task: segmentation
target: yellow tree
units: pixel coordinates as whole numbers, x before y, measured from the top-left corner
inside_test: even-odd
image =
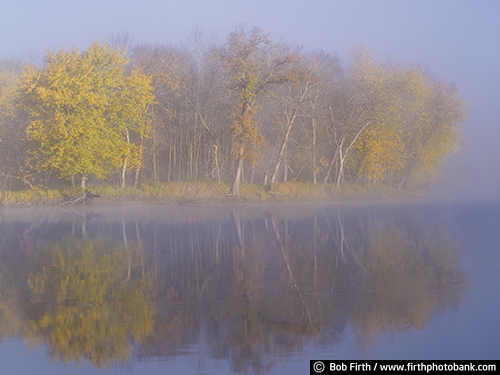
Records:
[[[466,105],[459,92],[453,85],[448,85],[436,79],[432,79],[425,75],[421,74],[418,78],[423,84],[426,94],[418,97],[414,105],[413,117],[406,126],[405,151],[407,162],[404,169],[400,171],[398,178],[398,187],[402,188],[414,184],[422,184],[430,182],[432,178],[436,176],[441,164],[449,155],[458,150],[462,143],[459,133],[460,129],[459,125],[464,119],[466,115]]]
[[[404,148],[401,123],[403,110],[405,106],[404,100],[408,89],[408,78],[406,66],[391,64],[384,64],[376,59],[370,52],[360,48],[355,51],[355,57],[354,67],[351,73],[351,80],[363,98],[363,115],[370,124],[358,140],[355,145],[358,168],[357,172],[358,176],[373,182],[385,182],[390,173],[403,167],[405,162]]]
[[[364,122],[370,124],[355,141],[353,147],[355,151],[349,161],[354,173],[360,178],[373,182],[380,182],[401,188],[406,187],[415,182],[427,182],[436,174],[441,163],[450,153],[458,149],[461,143],[458,125],[465,115],[465,106],[459,95],[457,90],[432,79],[419,68],[395,63],[383,63],[375,59],[372,53],[362,48],[355,49],[354,61],[350,79],[355,93],[363,98],[359,112],[363,114]]]
[[[148,124],[146,117],[146,107],[154,101],[149,77],[134,71],[126,77],[125,68],[127,61],[124,51],[116,50],[96,42],[82,53],[73,47],[70,51],[48,52],[45,58],[45,66],[41,68],[27,66],[22,75],[22,105],[30,116],[31,121],[26,133],[28,139],[33,142],[32,155],[37,169],[57,173],[59,178],[71,178],[73,183],[76,175],[81,176],[81,185],[85,189],[85,182],[91,174],[100,179],[122,167],[139,163],[140,157],[140,148],[130,143],[130,132],[134,131],[144,137],[148,133]]]
[[[401,188],[409,186],[413,183],[425,183],[435,176],[442,161],[451,153],[457,150],[461,143],[459,135],[459,123],[465,115],[465,105],[457,90],[432,79],[417,67],[409,67],[403,64],[391,64],[383,65],[377,62],[372,68],[376,73],[362,77],[375,105],[371,109],[372,124],[356,144],[358,163],[357,176],[375,182],[381,182]]]
[[[119,118],[116,122],[118,129],[126,141],[124,145],[122,173],[122,188],[125,188],[126,174],[127,167],[136,168],[136,174],[135,185],[137,185],[137,174],[142,162],[142,157],[144,150],[143,139],[149,136],[150,132],[150,118],[146,116],[146,112],[149,106],[153,103],[154,97],[150,83],[150,77],[146,75],[134,70],[130,76],[125,77],[125,87],[121,92],[119,98],[120,107],[117,113],[119,113]],[[136,135],[139,142],[135,144],[132,140],[131,133]]]

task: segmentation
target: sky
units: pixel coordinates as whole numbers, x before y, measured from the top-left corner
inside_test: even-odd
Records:
[[[114,34],[128,33],[134,43],[167,44],[177,45],[185,41],[196,27],[203,29],[207,35],[224,41],[226,35],[242,22],[250,28],[259,27],[274,39],[303,46],[305,51],[320,50],[337,54],[347,62],[349,58],[349,51],[355,43],[363,43],[383,59],[389,58],[410,64],[418,64],[443,81],[456,84],[468,105],[468,118],[460,127],[465,146],[445,163],[442,175],[430,190],[438,197],[452,199],[500,199],[500,95],[498,91],[500,84],[500,0],[213,0],[84,0],[0,0],[0,58],[22,58],[29,62],[39,62],[47,50],[57,50],[74,46],[83,49],[96,40],[103,41]]]

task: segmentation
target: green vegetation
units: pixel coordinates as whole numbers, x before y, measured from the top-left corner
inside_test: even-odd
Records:
[[[282,42],[275,42],[259,29],[248,30],[238,26],[221,45],[205,43],[202,35],[194,34],[191,47],[101,44],[96,42],[83,51],[75,49],[48,52],[41,67],[12,60],[0,62],[0,190],[18,191],[29,187],[39,198],[58,199],[56,192],[47,198],[48,191],[92,184],[99,191],[105,181],[113,195],[175,196],[190,199],[225,195],[264,198],[268,196],[307,197],[323,198],[355,190],[354,196],[366,193],[364,186],[371,192],[380,190],[376,186],[389,186],[397,190],[410,190],[427,185],[438,174],[441,163],[461,146],[459,123],[465,118],[465,104],[454,86],[443,82],[416,66],[380,60],[364,46],[354,46],[349,64],[341,64],[338,57],[322,52],[308,53]],[[25,198],[12,198],[12,193],[4,192],[4,201],[21,201]],[[124,191],[115,193],[115,185]]]

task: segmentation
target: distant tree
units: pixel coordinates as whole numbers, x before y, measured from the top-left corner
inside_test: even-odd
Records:
[[[402,65],[385,64],[377,60],[374,54],[362,46],[357,46],[353,53],[353,64],[349,79],[354,90],[354,94],[360,98],[355,107],[363,124],[367,125],[354,141],[352,150],[357,150],[355,163],[351,163],[352,170],[357,170],[357,176],[373,182],[386,182],[389,175],[400,169],[405,164],[402,117],[405,101],[411,89],[407,66]]]
[[[401,169],[397,180],[398,188],[405,188],[430,182],[432,178],[436,176],[443,161],[463,145],[459,132],[460,130],[459,124],[463,121],[466,115],[466,104],[460,96],[458,89],[453,85],[446,84],[439,80],[419,73],[419,78],[425,86],[427,94],[420,97],[413,106],[413,116],[409,118],[406,124],[406,132],[404,152],[406,156],[406,162],[405,167]]]
[[[311,91],[318,82],[318,81],[309,67],[303,67],[298,64],[293,74],[289,74],[289,81],[284,84],[281,90],[277,90],[277,99],[279,103],[279,110],[278,121],[280,122],[281,134],[279,145],[276,151],[277,159],[274,164],[269,182],[266,187],[269,192],[271,192],[278,175],[279,168],[282,163],[284,164],[284,182],[286,182],[287,170],[288,169],[286,157],[286,151],[289,145],[292,130],[299,117],[303,116],[304,109]]]
[[[379,182],[401,188],[430,182],[437,172],[443,160],[460,146],[459,125],[465,115],[465,104],[459,95],[457,90],[430,77],[419,68],[401,64],[379,62],[365,53],[359,56],[352,72],[353,82],[357,90],[364,98],[363,108],[364,116],[371,123],[354,145],[356,161],[350,160],[353,171],[358,177],[373,182]]]
[[[106,44],[93,43],[86,51],[80,52],[73,47],[70,51],[48,52],[45,58],[45,66],[41,68],[27,66],[22,75],[22,106],[30,116],[31,121],[26,133],[27,137],[33,144],[31,153],[37,169],[57,173],[58,177],[71,179],[73,183],[76,175],[81,176],[81,186],[85,189],[85,182],[91,174],[101,179],[121,168],[124,176],[127,167],[137,166],[140,162],[142,150],[140,145],[131,142],[131,132],[135,133],[142,137],[147,136],[149,129],[146,113],[147,106],[153,103],[152,89],[147,75],[133,71],[128,75],[124,75],[127,62],[124,50],[113,49]]]
[[[144,44],[134,46],[131,60],[133,67],[151,77],[151,83],[155,97],[155,103],[151,108],[150,114],[151,116],[151,136],[147,141],[147,147],[145,156],[147,159],[146,168],[150,171],[151,177],[154,182],[158,182],[160,178],[161,170],[166,171],[166,180],[170,180],[170,173],[172,164],[168,157],[171,152],[170,147],[178,143],[172,128],[172,120],[176,114],[173,105],[178,94],[179,80],[176,74],[178,64],[174,48],[162,45],[156,46]]]
[[[190,57],[190,64],[182,69],[187,77],[183,78],[184,83],[181,87],[182,97],[188,104],[186,111],[191,114],[195,137],[194,142],[199,157],[192,158],[200,165],[195,168],[195,179],[199,176],[198,170],[203,169],[203,176],[221,183],[223,173],[222,169],[224,160],[230,159],[231,151],[231,136],[228,124],[231,120],[228,115],[231,105],[230,95],[225,88],[228,83],[228,75],[224,68],[223,63],[217,53],[217,45],[206,37],[202,29],[195,28],[188,41],[186,51]]]
[[[151,76],[155,95],[155,105],[151,107],[151,138],[147,139],[146,168],[150,178],[155,182],[172,180],[211,179],[222,182],[224,161],[229,159],[231,152],[231,143],[228,114],[230,106],[229,96],[225,86],[227,76],[216,53],[212,53],[213,46],[207,44],[200,32],[196,30],[192,38],[183,47],[139,45],[134,48],[131,60],[133,66]]]
[[[18,88],[21,81],[20,74],[24,64],[19,60],[2,60],[0,63],[0,180],[3,188],[14,188],[20,186],[19,182],[21,181],[29,185],[32,184],[31,174],[33,171],[29,169],[26,160],[27,144],[24,133],[26,125],[26,118],[19,110],[18,105],[20,97]]]
[[[255,118],[259,108],[258,104],[266,90],[270,85],[287,82],[291,78],[289,67],[297,58],[297,51],[291,51],[289,47],[280,43],[273,43],[260,29],[256,28],[249,32],[241,26],[230,34],[226,43],[220,50],[220,57],[230,77],[229,89],[236,95],[234,110],[231,115],[233,119],[232,128],[233,150],[236,160],[236,166],[231,191],[231,195],[238,196],[244,159],[255,163],[259,157],[259,148],[264,141]]]
[[[351,65],[346,74],[342,76],[337,86],[329,89],[327,103],[328,113],[327,134],[335,152],[331,155],[327,171],[324,178],[324,184],[329,180],[331,171],[335,168],[335,182],[337,186],[341,185],[344,181],[349,162],[352,161],[352,154],[369,129],[374,126],[374,123],[385,115],[385,104],[389,102],[391,97],[387,93],[391,88],[386,85],[385,77],[381,68],[373,62],[375,55],[363,46],[355,46],[352,52],[352,58]]]

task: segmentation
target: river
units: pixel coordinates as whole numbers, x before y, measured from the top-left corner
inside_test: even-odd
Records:
[[[309,374],[309,359],[500,359],[500,204],[378,203],[361,202],[341,204],[249,204],[171,205],[148,207],[3,208],[0,212],[0,362],[6,374],[64,374],[141,373],[230,374],[234,373]]]

